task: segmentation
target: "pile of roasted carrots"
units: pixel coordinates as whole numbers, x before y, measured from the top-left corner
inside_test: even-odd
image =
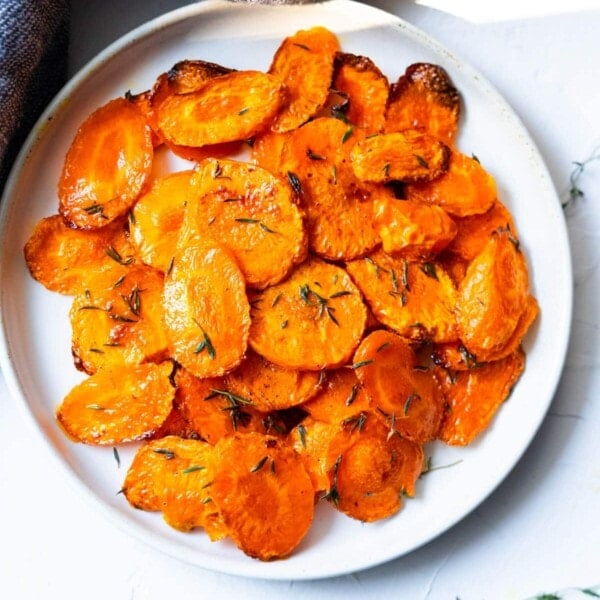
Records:
[[[159,76],[151,90],[114,99],[97,109],[80,127],[68,151],[58,185],[58,214],[40,220],[26,245],[25,256],[31,275],[50,290],[74,296],[70,315],[74,364],[89,375],[63,399],[56,413],[61,427],[77,442],[114,446],[143,439],[121,489],[133,507],[162,512],[169,525],[184,531],[201,526],[212,539],[231,538],[248,555],[264,560],[285,557],[300,543],[311,525],[315,502],[322,498],[349,516],[369,523],[396,514],[424,469],[424,444],[436,440],[465,446],[486,428],[524,370],[523,338],[539,311],[529,288],[527,266],[510,213],[497,196],[495,181],[474,156],[463,155],[455,144],[462,100],[444,69],[432,64],[413,64],[393,85],[369,58],[343,52],[334,33],[317,26],[286,38],[276,51],[269,72],[239,71],[198,60],[185,60]],[[160,175],[152,166],[161,151],[190,160],[189,169]]]

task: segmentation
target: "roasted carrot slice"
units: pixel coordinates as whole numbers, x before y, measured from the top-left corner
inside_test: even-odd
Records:
[[[182,244],[188,235],[217,239],[231,251],[249,287],[263,288],[284,278],[293,266],[305,258],[307,250],[307,240],[304,228],[302,213],[295,203],[292,189],[288,182],[255,165],[239,161],[208,159],[198,165],[192,181],[182,233]]]
[[[88,373],[93,373],[100,369],[125,364],[133,365],[166,358],[167,341],[162,322],[162,304],[163,278],[161,274],[150,267],[134,266],[117,278],[107,288],[93,287],[81,292],[74,298],[70,312],[72,331],[72,351],[77,367]],[[101,282],[106,278],[101,273]]]
[[[320,494],[329,489],[329,471],[333,466],[335,459],[329,463],[329,448],[340,430],[341,424],[336,422],[320,421],[308,416],[289,432],[289,442],[299,455],[304,464],[313,484],[315,491]]]
[[[330,31],[323,27],[312,27],[314,28],[299,31],[284,40],[275,53],[269,72],[284,83],[287,91],[287,100],[271,127],[274,131],[283,132],[295,129],[307,121],[316,114],[326,101],[331,83],[335,55],[339,48],[337,37]]]
[[[252,404],[254,408],[262,412],[268,412],[286,409],[304,403],[315,395],[320,389],[322,377],[320,373],[315,371],[303,371],[284,368],[269,361],[254,352],[249,351],[245,359],[236,369],[225,376],[225,386],[234,394],[248,399]]]
[[[198,377],[206,377],[222,375],[240,363],[246,351],[250,320],[249,304],[246,295],[244,278],[235,261],[228,251],[214,242],[190,237],[182,250],[175,255],[173,266],[165,279],[163,299],[164,325],[172,357]]]
[[[190,181],[193,171],[187,170],[170,174],[156,179],[147,193],[140,198],[133,209],[133,218],[130,223],[131,238],[135,244],[144,263],[152,266],[164,273],[168,271],[173,259],[186,204],[187,198],[190,192]]]
[[[373,198],[393,194],[384,187],[361,182],[355,176],[349,161],[350,148],[361,132],[335,118],[318,118],[291,133],[284,147],[282,168],[300,195],[302,204],[306,211],[310,249],[321,256],[332,260],[349,259],[364,255],[378,244],[379,238],[372,223],[373,215]]]
[[[287,280],[265,290],[259,295],[252,296],[252,324],[250,332],[250,345],[256,352],[275,364],[294,369],[318,370],[343,364],[348,360],[361,339],[366,319],[366,309],[357,288],[343,269],[315,258],[311,258],[296,269]]]
[[[176,405],[174,405],[171,410],[168,416],[160,427],[149,439],[160,439],[171,435],[186,439],[200,439],[200,436]]]
[[[462,218],[454,218],[458,229],[457,234],[448,247],[448,251],[468,262],[474,259],[483,249],[494,231],[503,229],[510,230],[516,239],[517,235],[512,216],[508,210],[500,201],[496,200],[487,212]]]
[[[160,102],[156,109],[158,127],[165,139],[177,145],[190,146],[201,146],[248,139],[268,127],[279,110],[284,98],[284,91],[281,82],[273,76],[257,71],[238,71],[210,79],[199,90],[183,94],[169,95]]]
[[[510,340],[526,308],[529,295],[529,286],[527,265],[517,242],[508,231],[498,231],[490,239],[482,251],[470,264],[458,290],[457,307],[457,317],[459,336],[465,347],[481,362],[497,355],[498,351],[502,350]]]
[[[107,286],[115,281],[128,270],[130,264],[134,263],[136,252],[127,235],[123,221],[115,221],[103,228],[94,230],[85,230],[69,228],[58,214],[42,219],[37,223],[24,248],[25,259],[31,275],[49,290],[64,294],[73,295],[92,286],[97,287],[103,274]],[[121,260],[114,260],[121,256]]]
[[[58,408],[56,415],[58,421],[68,435],[76,441],[96,445],[107,445],[129,442],[149,437],[165,420],[170,412],[174,395],[174,389],[170,382],[170,376],[173,366],[171,362],[165,362],[161,364],[124,365],[102,370],[79,383],[67,394]]]
[[[128,211],[142,191],[150,175],[153,159],[153,148],[151,130],[144,116],[133,104],[122,97],[109,102],[92,113],[80,127],[66,155],[58,186],[59,212],[67,223],[79,228],[88,229],[102,227]]]
[[[473,369],[455,372],[439,369],[438,374],[446,403],[447,409],[439,434],[439,439],[450,445],[468,445],[479,435],[488,428],[499,408],[508,397],[512,389],[520,377],[525,367],[525,354],[519,350],[501,360],[479,365]]]
[[[396,256],[419,259],[427,259],[438,254],[450,243],[457,233],[457,226],[444,210],[437,206],[430,206],[409,200],[401,201],[382,198],[375,201],[375,225],[381,238],[383,250],[387,253]]]
[[[404,339],[391,331],[377,330],[367,336],[361,343],[354,356],[354,362],[356,374],[371,402],[386,419],[390,429],[415,442],[424,443],[435,439],[442,418],[443,406],[440,393],[428,367],[420,363],[415,353]]]
[[[224,379],[213,377],[200,379],[181,367],[175,374],[176,392],[175,405],[201,438],[213,445],[221,438],[237,431],[252,431],[260,428],[260,418],[252,405],[252,400],[235,393],[228,388]]]
[[[399,131],[415,128],[429,133],[439,138],[446,143],[452,144],[456,135],[460,112],[460,102],[459,93],[452,83],[446,71],[438,65],[427,63],[415,63],[407,68],[405,72],[391,88],[386,117],[386,131]]]
[[[268,130],[258,135],[253,139],[251,147],[251,158],[254,163],[272,173],[277,174],[281,174],[281,164],[283,148],[290,133],[280,133]]]
[[[488,211],[497,197],[497,190],[494,178],[481,165],[476,157],[469,157],[454,150],[451,156],[448,169],[442,176],[432,181],[405,186],[407,198],[438,205],[443,208],[449,213],[458,217],[464,217]]]
[[[377,183],[386,183],[392,181],[414,182],[419,181],[430,181],[434,180],[447,171],[451,153],[449,147],[433,136],[414,130],[407,130],[402,132],[388,133],[369,136],[353,145],[350,156],[354,173],[359,180]]]
[[[423,451],[421,446],[390,432],[383,422],[372,413],[365,415],[361,423],[348,425],[345,431],[340,431],[330,446],[329,453],[338,453],[329,474],[330,485],[326,498],[339,510],[353,518],[368,522],[384,519],[398,512],[402,505],[402,495],[414,496],[415,483],[423,469]]]
[[[363,294],[376,319],[406,338],[416,341],[430,340],[439,343],[458,339],[456,320],[454,313],[457,293],[452,280],[436,262],[415,262],[402,258],[393,258],[382,251],[377,251],[364,258],[352,261],[346,264],[347,270]]]
[[[332,105],[332,116],[343,116],[352,124],[370,133],[380,132],[383,128],[385,121],[386,106],[389,93],[389,84],[387,78],[369,57],[340,52],[335,56],[333,82],[333,94],[343,98]]]
[[[221,516],[231,538],[248,555],[265,561],[284,557],[290,554],[304,538],[312,522],[314,513],[314,489],[310,478],[302,462],[295,451],[277,438],[256,433],[238,433],[220,440],[215,447],[216,456],[214,478],[210,490],[211,497]]]
[[[146,443],[137,452],[129,468],[121,490],[130,504],[136,508],[149,511],[162,511],[167,522],[175,528],[186,531],[199,526],[205,527],[213,539],[224,536],[224,531],[217,536],[214,525],[217,520],[217,515],[210,502],[209,484],[212,478],[212,468],[213,454],[212,447],[203,441],[183,439],[172,435]]]
[[[352,369],[342,367],[328,372],[323,386],[316,396],[303,405],[303,409],[314,419],[335,424],[341,424],[344,420],[349,419],[361,412],[369,410],[370,406],[369,399],[355,373]]]

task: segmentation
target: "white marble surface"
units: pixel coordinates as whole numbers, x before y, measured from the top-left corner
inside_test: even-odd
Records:
[[[417,551],[382,566],[340,578],[309,582],[270,582],[223,575],[184,565],[126,536],[81,499],[47,457],[42,445],[32,440],[30,432],[0,379],[0,567],[1,597],[13,599],[70,598],[102,599],[225,598],[440,599],[459,600],[524,599],[551,592],[563,598],[591,598],[577,589],[593,587],[600,596],[600,356],[600,270],[600,159],[587,163],[577,184],[584,193],[566,212],[574,262],[575,296],[572,336],[564,373],[549,413],[523,459],[489,499],[447,533]],[[547,163],[560,196],[566,199],[574,161],[583,161],[600,148],[600,2],[504,2],[502,11],[478,7],[477,18],[470,19],[466,3],[448,0],[444,6],[460,16],[405,0],[377,0],[370,3],[404,18],[428,32],[483,73],[509,101],[529,129]],[[147,0],[143,3],[112,0],[72,1],[74,13],[70,66],[73,73],[111,41],[147,19],[187,3],[180,0]]]

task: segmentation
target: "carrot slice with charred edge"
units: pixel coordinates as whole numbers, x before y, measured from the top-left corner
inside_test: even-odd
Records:
[[[213,540],[224,536],[225,531],[216,527],[218,516],[210,502],[210,492],[208,484],[212,478],[212,468],[213,454],[212,447],[205,442],[197,440],[187,440],[172,435],[146,443],[138,450],[129,468],[122,487],[122,491],[130,504],[136,508],[148,511],[163,511],[165,519],[171,526],[180,530],[187,531],[195,527],[205,527]]]
[[[433,136],[414,130],[368,136],[364,139],[357,142],[352,148],[350,156],[354,173],[359,180],[376,183],[386,183],[392,181],[414,182],[419,181],[433,181],[448,170],[451,152],[450,148]]]
[[[225,376],[225,387],[234,394],[248,399],[256,410],[266,412],[286,409],[304,403],[315,395],[319,391],[322,378],[320,372],[287,369],[270,362],[254,352],[250,351],[244,360],[236,369]]]
[[[517,237],[515,226],[511,215],[507,208],[497,199],[488,211],[484,213],[467,217],[454,219],[458,229],[457,234],[446,250],[468,262],[474,259],[483,249],[494,231],[504,229],[512,232],[513,237]]]
[[[210,489],[211,497],[221,516],[229,535],[243,552],[250,556],[264,561],[281,558],[290,554],[304,538],[312,522],[314,513],[314,489],[310,478],[302,462],[295,451],[277,438],[256,433],[238,434],[219,440],[215,448],[216,456],[214,478]]]
[[[341,95],[344,100],[332,106],[332,116],[343,115],[351,124],[364,130],[368,133],[376,133],[381,131],[385,123],[386,106],[389,93],[389,84],[387,78],[369,57],[340,52],[336,56],[334,64],[333,86],[334,94]]]
[[[156,179],[147,193],[140,198],[133,209],[133,218],[130,224],[130,234],[144,263],[152,266],[164,273],[168,271],[172,263],[181,225],[183,220],[185,206],[191,188],[190,181],[193,171],[187,170],[170,174]]]
[[[366,522],[371,522],[389,517],[398,512],[402,505],[402,495],[413,496],[416,482],[422,471],[424,454],[421,446],[389,431],[385,424],[373,414],[365,413],[362,421],[358,424],[350,423],[334,438],[329,449],[329,463],[336,457],[329,472],[330,487],[325,497],[340,511],[353,518]]]
[[[278,282],[285,277],[294,265],[305,259],[307,251],[307,238],[304,230],[302,213],[295,203],[292,190],[288,182],[255,165],[231,160],[207,159],[198,165],[192,180],[180,242],[185,245],[185,239],[189,234],[218,240],[232,252],[248,286],[259,289]]]
[[[379,243],[379,237],[372,223],[373,213],[373,198],[392,193],[384,187],[358,181],[349,162],[349,152],[355,136],[361,135],[354,128],[337,119],[329,118],[318,118],[291,133],[284,147],[282,168],[300,195],[302,204],[306,211],[310,248],[319,255],[332,260],[351,259],[369,252]]]
[[[114,221],[103,229],[91,230],[74,229],[67,226],[58,214],[40,220],[36,225],[24,248],[25,259],[31,275],[49,290],[69,295],[77,294],[92,286],[110,285],[128,270],[129,266],[135,259],[135,249],[128,238],[123,221]],[[100,283],[101,279],[106,280],[104,285]],[[121,261],[114,260],[121,256]]]
[[[153,150],[151,130],[145,118],[137,108],[124,98],[117,98],[109,102],[92,113],[80,127],[67,153],[58,184],[59,212],[66,222],[78,228],[87,229],[102,227],[128,211],[142,191],[150,175],[153,159]]]
[[[253,350],[275,364],[294,369],[319,370],[344,364],[350,357],[362,337],[366,320],[366,309],[357,288],[343,269],[315,258],[311,258],[296,269],[287,280],[264,290],[262,294],[251,296],[252,324],[250,332],[250,344]]]
[[[200,379],[181,367],[176,373],[175,378],[176,389],[175,404],[185,418],[204,440],[213,445],[221,438],[232,434],[237,431],[255,430],[259,427],[260,419],[252,404],[251,400],[234,393],[228,389],[223,378],[208,378]]]
[[[135,265],[106,288],[90,288],[75,297],[70,310],[70,319],[72,330],[72,351],[77,367],[88,373],[119,365],[132,365],[166,359],[167,341],[162,322],[162,304],[163,276],[149,267]]]
[[[490,209],[497,197],[497,190],[494,178],[484,169],[476,158],[472,158],[454,150],[450,158],[447,171],[441,176],[431,181],[414,183],[405,187],[406,198],[430,204],[435,204],[443,208],[452,215],[462,217],[484,213]]]
[[[418,129],[429,133],[439,138],[446,143],[452,144],[456,135],[460,112],[460,102],[459,93],[452,83],[446,71],[438,65],[427,63],[415,63],[407,68],[405,72],[391,88],[386,115],[386,131],[401,131],[407,129]]]
[[[369,409],[369,399],[352,369],[340,368],[335,370],[327,372],[325,383],[316,396],[303,405],[303,409],[314,419],[335,424],[339,424],[359,413]]]
[[[407,200],[403,201],[391,200],[387,198],[383,198],[374,201],[375,212],[374,221],[382,241],[383,250],[389,254],[417,259],[425,259],[436,255],[444,249],[450,243],[457,233],[457,226],[444,210],[437,206],[430,206]]]
[[[406,341],[396,334],[378,329],[363,339],[354,356],[354,362],[356,374],[372,404],[385,418],[391,431],[395,431],[404,437],[418,443],[424,443],[435,439],[441,421],[443,409],[441,396],[431,373],[427,367],[420,364],[416,355]]]
[[[153,138],[155,147],[161,144],[164,140],[157,123],[156,109],[161,102],[170,95],[189,93],[197,90],[209,79],[229,73],[233,70],[217,64],[199,60],[184,60],[177,63],[168,71],[158,76],[151,90],[136,94],[126,93],[126,98],[140,109],[147,119],[153,131]]]
[[[393,258],[382,251],[378,251],[362,259],[357,259],[346,264],[346,269],[356,283],[377,320],[406,338],[416,341],[431,341],[439,343],[458,339],[457,323],[454,313],[457,295],[453,282],[440,265],[434,262],[415,262],[402,258]]]
[[[161,364],[123,365],[100,371],[73,387],[63,400],[57,410],[57,420],[65,431],[73,440],[94,445],[107,445],[129,442],[149,437],[165,421],[170,411],[175,391],[170,382],[170,376],[173,366],[171,362],[165,362]]]
[[[520,349],[501,360],[483,364],[469,370],[454,372],[439,368],[437,372],[446,402],[447,410],[439,434],[439,439],[450,445],[468,445],[481,433],[489,427],[492,420],[501,405],[508,397],[512,389],[520,377],[525,367],[525,355]]]
[[[189,238],[184,248],[175,255],[173,267],[165,279],[163,298],[163,308],[165,331],[168,339],[171,356],[195,375],[202,377],[219,376],[232,369],[240,363],[246,351],[250,322],[250,311],[242,274],[230,253],[215,242],[198,238]]]
[[[210,79],[198,90],[184,94],[169,95],[160,102],[156,109],[158,127],[163,136],[172,143],[185,146],[201,146],[248,139],[267,128],[279,110],[284,98],[284,89],[279,80],[272,76],[258,71],[237,71]]]
[[[335,34],[323,27],[314,27],[310,29],[299,31],[284,40],[275,53],[269,72],[284,83],[287,91],[287,99],[271,127],[272,131],[283,132],[295,129],[307,121],[316,114],[326,101],[331,83],[335,55],[339,48],[339,43]]]
[[[512,235],[506,231],[498,231],[490,239],[482,251],[470,264],[458,290],[457,317],[459,336],[465,347],[481,362],[497,355],[511,339],[526,308],[529,295],[529,286],[527,266],[524,257]]]

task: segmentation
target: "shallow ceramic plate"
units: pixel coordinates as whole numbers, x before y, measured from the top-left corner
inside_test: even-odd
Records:
[[[508,106],[479,74],[414,27],[381,11],[346,0],[334,0],[310,6],[249,6],[211,0],[170,13],[136,30],[107,49],[70,82],[40,120],[15,167],[2,202],[0,282],[2,331],[1,363],[9,387],[42,440],[75,485],[116,523],[160,550],[196,565],[229,573],[266,578],[301,579],[337,575],[369,567],[406,553],[434,538],[465,516],[487,497],[515,465],[538,429],[552,398],[563,363],[569,331],[571,310],[571,277],[569,252],[561,208],[541,159],[524,128]],[[93,448],[69,442],[54,424],[54,409],[64,395],[82,376],[73,367],[70,351],[69,299],[48,292],[30,278],[21,251],[37,220],[57,211],[56,185],[65,153],[79,124],[96,107],[126,91],[140,92],[150,87],[156,76],[181,59],[200,58],[240,69],[268,69],[274,51],[284,36],[314,25],[325,25],[337,33],[345,51],[370,56],[393,82],[412,61],[431,61],[444,66],[461,92],[465,104],[458,145],[466,154],[475,153],[497,180],[500,197],[513,212],[532,273],[532,286],[541,306],[541,317],[527,337],[528,369],[487,433],[469,448],[449,448],[434,443],[427,450],[434,466],[453,466],[431,472],[418,483],[416,498],[408,501],[400,514],[383,522],[365,525],[337,513],[324,502],[319,503],[313,528],[293,556],[286,560],[265,564],[248,558],[228,542],[211,543],[201,531],[189,534],[178,533],[164,524],[160,516],[131,509],[119,491],[124,471],[117,469],[110,449]],[[127,465],[133,452],[121,451],[122,461]]]

